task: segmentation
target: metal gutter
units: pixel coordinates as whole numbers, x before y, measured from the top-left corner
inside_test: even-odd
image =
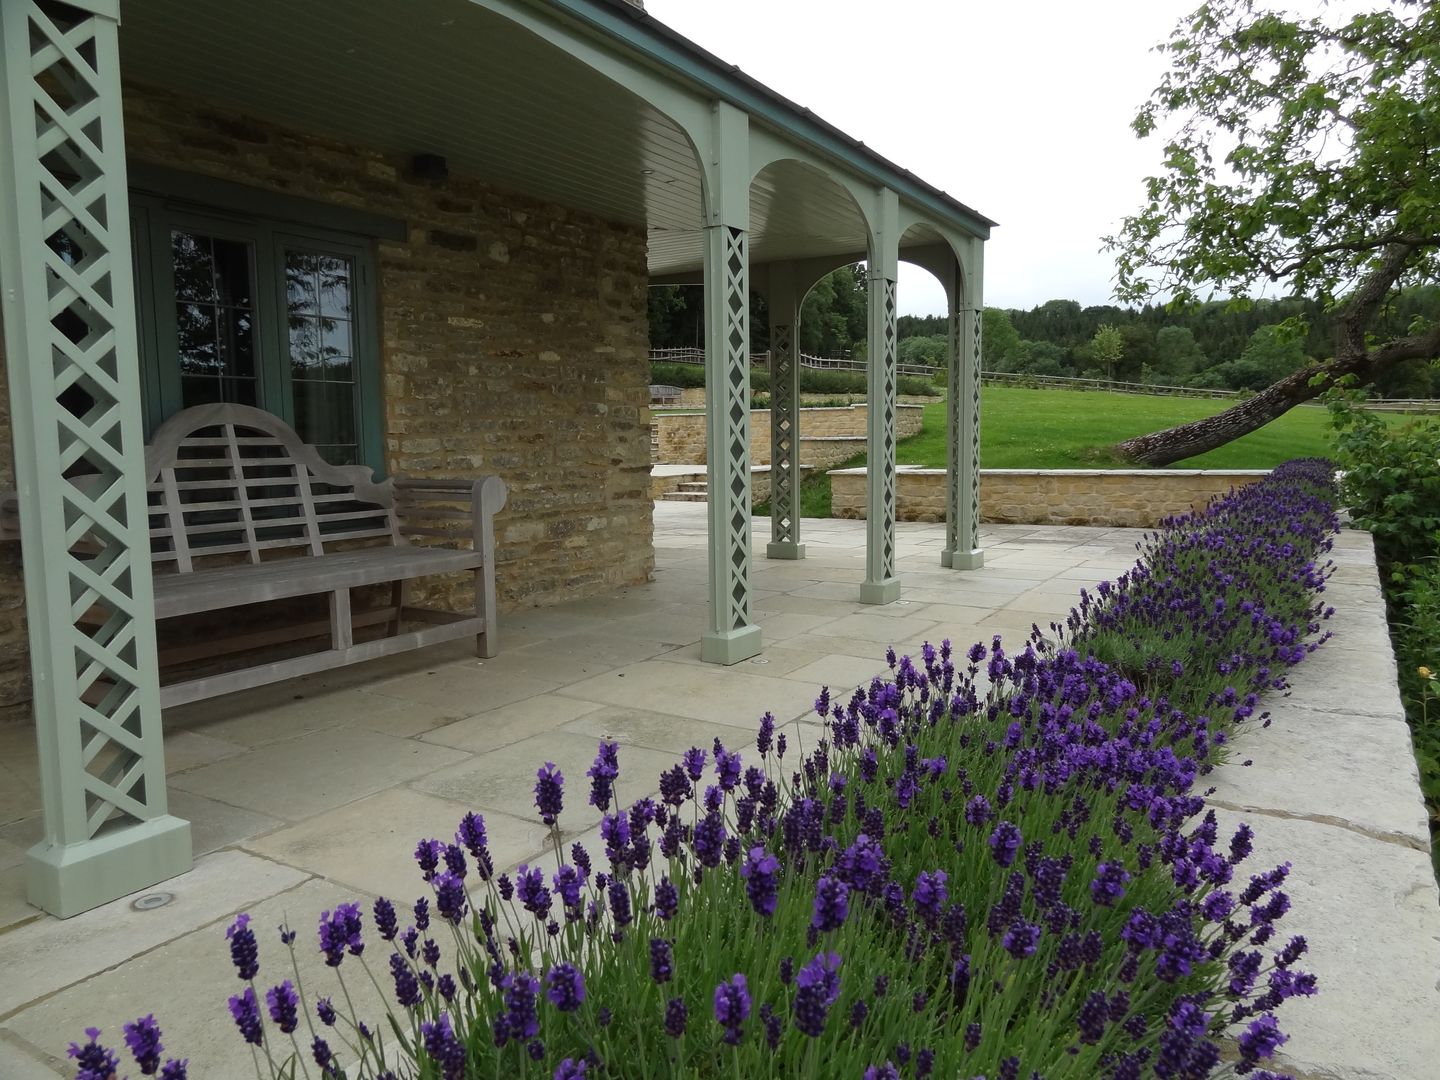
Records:
[[[561,11],[589,30],[626,45],[660,68],[682,78],[710,95],[727,101],[768,124],[799,139],[873,181],[891,188],[899,195],[984,240],[997,223],[892,162],[810,111],[781,95],[624,0],[547,0],[544,6]]]

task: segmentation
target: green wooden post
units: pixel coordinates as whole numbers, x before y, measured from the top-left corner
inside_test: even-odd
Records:
[[[860,601],[869,604],[889,604],[900,598],[901,586],[896,573],[896,545],[895,534],[897,499],[896,464],[897,317],[896,304],[896,280],[898,272],[898,199],[894,192],[882,188],[877,205],[879,227],[874,235],[868,263],[867,448],[867,543],[866,576],[861,588]]]
[[[751,488],[749,346],[749,177],[748,116],[725,102],[716,102],[708,148],[702,148],[702,162],[706,165],[705,308],[710,624],[701,641],[701,660],[729,665],[754,656],[761,650],[761,630],[751,622]]]
[[[767,546],[767,558],[797,560],[805,557],[805,546],[800,541],[800,487],[802,479],[799,449],[800,394],[798,337],[801,299],[798,294],[796,269],[792,262],[770,265],[768,305],[770,325],[771,539]]]
[[[972,257],[956,268],[954,285],[950,292],[949,360],[947,406],[947,536],[941,564],[960,570],[981,569],[985,561],[979,540],[980,504],[980,406],[983,309],[982,295],[983,245],[977,241],[971,245]]]
[[[117,0],[73,0],[69,4],[6,0],[0,6],[0,274],[43,805],[46,837],[26,855],[29,901],[63,918],[187,871],[191,865],[190,824],[167,814],[148,532],[117,31]]]

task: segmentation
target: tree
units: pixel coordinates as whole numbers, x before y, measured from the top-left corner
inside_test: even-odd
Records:
[[[1107,379],[1114,379],[1114,366],[1123,356],[1123,338],[1120,331],[1112,325],[1102,324],[1097,329],[1090,342],[1089,358],[1095,362],[1104,365]]]
[[[1435,282],[1440,271],[1440,12],[1440,3],[1397,0],[1344,20],[1337,16],[1296,19],[1258,8],[1252,0],[1212,0],[1179,25],[1162,49],[1170,58],[1169,72],[1131,125],[1140,137],[1151,136],[1173,117],[1181,122],[1165,148],[1165,171],[1147,180],[1147,202],[1106,244],[1117,253],[1117,294],[1128,301],[1169,293],[1181,305],[1226,290],[1242,305],[1256,290],[1280,284],[1335,309],[1334,356],[1306,365],[1217,416],[1126,441],[1116,448],[1122,458],[1159,466],[1207,451],[1254,430],[1351,374],[1366,384],[1401,362],[1440,356],[1440,322],[1417,321],[1400,332],[1381,332],[1387,309],[1406,286]]]
[[[987,370],[1006,371],[1022,339],[1012,323],[1009,313],[1002,308],[985,307],[982,313],[982,369]]]
[[[1191,330],[1183,326],[1164,326],[1157,332],[1155,341],[1156,361],[1152,367],[1156,382],[1171,385],[1186,385],[1184,381],[1206,366],[1206,359]]]

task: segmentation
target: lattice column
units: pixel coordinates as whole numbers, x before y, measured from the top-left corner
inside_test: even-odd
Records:
[[[804,559],[805,547],[800,541],[800,484],[802,479],[799,450],[799,359],[798,352],[799,306],[793,267],[787,264],[771,265],[768,304],[770,322],[771,540],[767,547],[767,557],[773,559]]]
[[[154,626],[115,5],[104,0],[5,0],[0,5],[0,273],[34,691],[46,838],[27,854],[27,882],[30,901],[62,918],[187,871],[191,862],[189,824],[167,814]]]
[[[964,382],[961,336],[961,321],[969,315],[958,307],[954,294],[959,287],[958,282],[952,288],[947,325],[946,453],[946,538],[941,553],[941,565],[947,567],[953,566],[953,554],[959,546],[960,514],[961,449],[963,442],[962,423],[964,412],[962,397]]]
[[[749,352],[749,276],[747,231],[727,224],[706,228],[705,294],[707,441],[707,465],[711,587],[710,628],[701,640],[701,659],[729,665],[755,655],[760,649],[760,628],[751,623],[750,572],[751,486]]]
[[[889,604],[900,597],[900,583],[896,575],[896,406],[897,359],[896,350],[896,283],[894,277],[872,273],[868,282],[869,347],[867,396],[868,404],[867,495],[867,549],[866,578],[861,588],[862,603]]]
[[[983,309],[978,305],[959,313],[960,362],[954,366],[964,368],[957,400],[960,406],[961,422],[957,431],[958,467],[956,471],[956,500],[953,504],[956,522],[956,545],[952,550],[951,567],[957,569],[977,569],[983,566],[984,557],[979,538],[980,514],[980,424]]]

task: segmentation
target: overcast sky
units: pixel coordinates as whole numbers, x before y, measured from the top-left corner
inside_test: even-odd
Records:
[[[1109,0],[1100,4],[1052,0],[825,0],[646,0],[647,12],[998,223],[986,248],[985,299],[988,306],[1030,308],[1052,298],[1072,298],[1086,305],[1111,302],[1114,257],[1100,252],[1102,237],[1117,230],[1122,216],[1140,209],[1144,177],[1158,171],[1159,140],[1136,140],[1128,125],[1163,73],[1164,59],[1151,50],[1199,0]],[[943,313],[943,291],[929,273],[902,265],[898,299],[903,314]]]

